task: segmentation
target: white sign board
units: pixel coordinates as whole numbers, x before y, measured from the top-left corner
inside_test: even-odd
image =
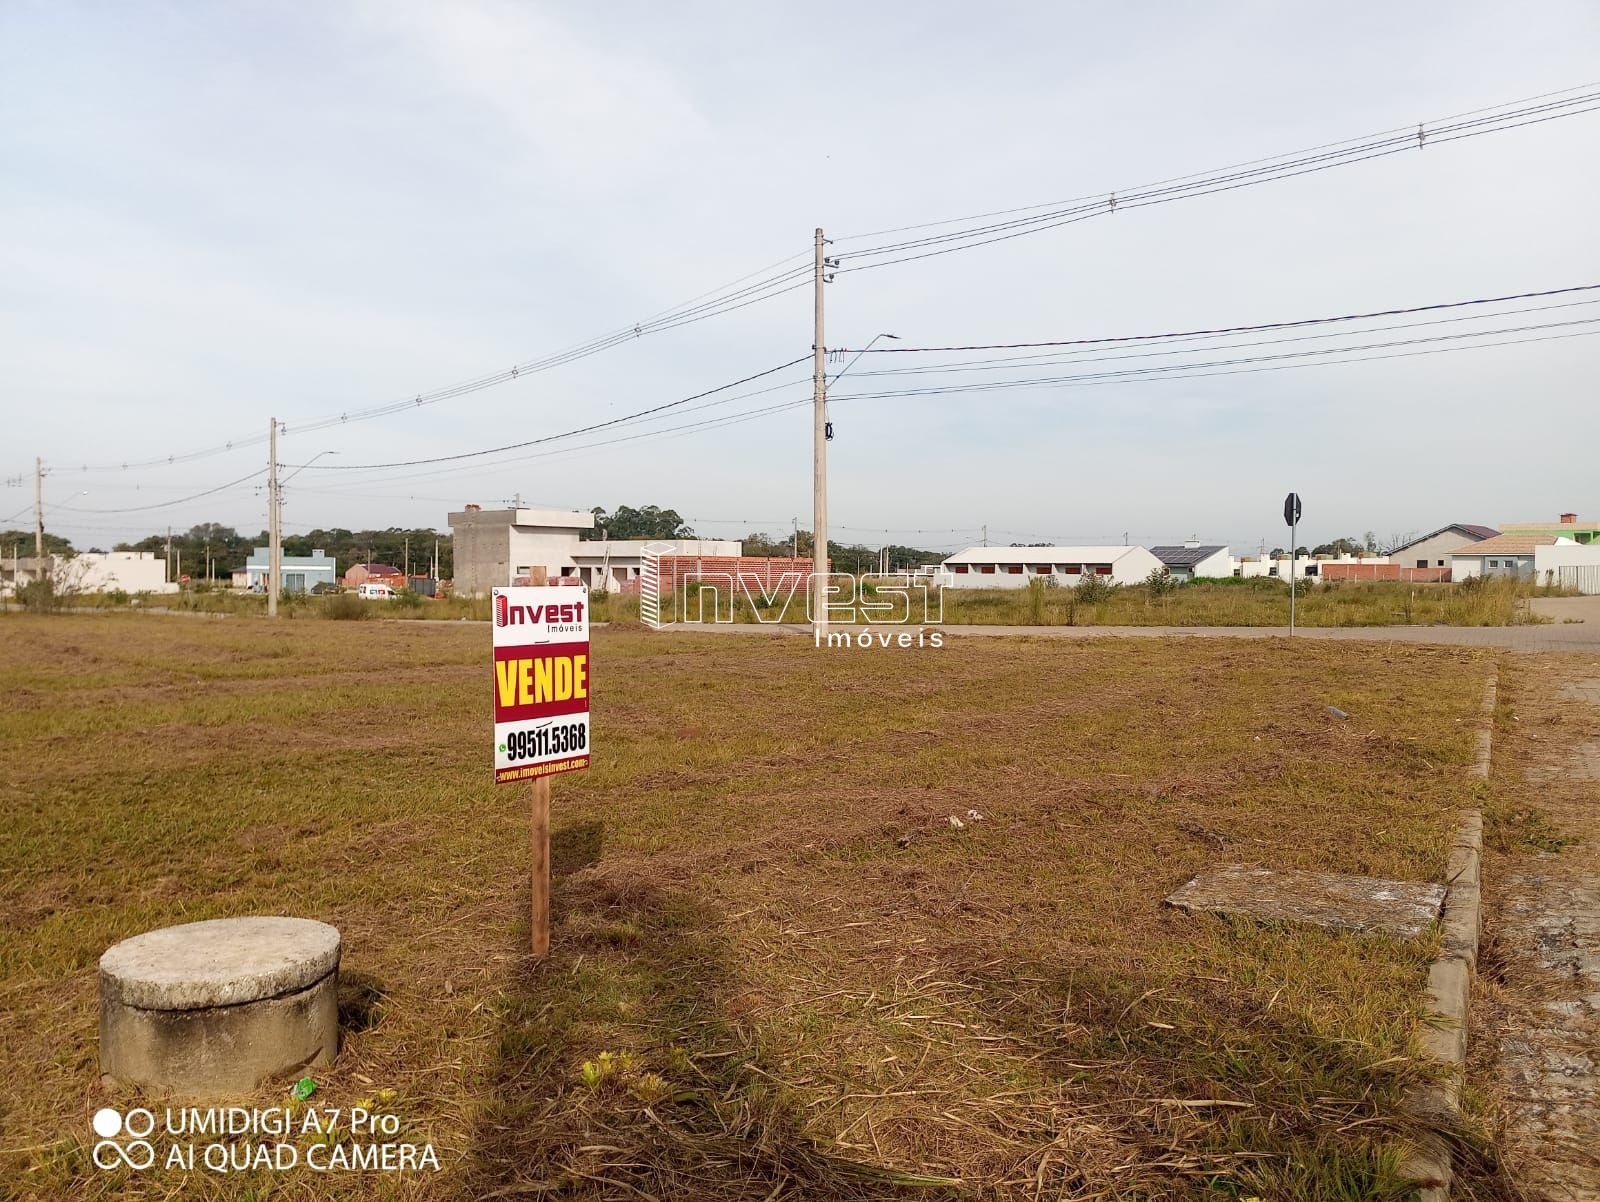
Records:
[[[589,725],[590,667],[587,592],[576,587],[496,587],[492,596],[494,691],[494,762],[496,783],[524,780],[588,767],[590,754]]]

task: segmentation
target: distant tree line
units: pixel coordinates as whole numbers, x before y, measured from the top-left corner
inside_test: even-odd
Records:
[[[11,529],[0,532],[0,554],[9,559],[14,555],[24,558],[32,557],[35,549],[35,533],[32,529],[24,530]],[[45,555],[63,555],[73,553],[73,548],[68,540],[47,530],[44,534],[43,542]]]
[[[334,558],[341,576],[353,564],[369,562],[387,563],[405,570],[409,552],[409,569],[414,576],[430,573],[437,539],[440,576],[450,578],[453,572],[452,537],[426,528],[409,529],[393,527],[382,530],[315,529],[305,534],[286,535],[283,539],[284,555],[308,555],[320,548]],[[254,547],[268,545],[268,534],[244,535],[231,526],[207,522],[170,534],[175,569],[178,563],[192,579],[204,578],[209,561],[212,579],[227,580],[235,570],[242,570]],[[13,551],[26,558],[33,554],[33,531],[0,531],[0,553],[9,558]],[[114,544],[117,551],[148,551],[164,557],[169,547],[169,537],[164,531],[137,540]],[[77,553],[69,540],[46,531],[45,553],[64,556]]]
[[[283,536],[284,555],[308,555],[320,548],[335,559],[340,576],[356,563],[379,562],[406,569],[416,576],[430,571],[437,539],[440,577],[453,577],[453,537],[428,528],[359,530],[336,527]],[[209,562],[212,579],[225,580],[243,567],[255,547],[268,545],[268,533],[243,534],[231,526],[204,521],[184,531],[154,533],[135,541],[116,543],[114,550],[148,551],[165,556],[169,543],[176,563],[193,579],[203,579]],[[595,507],[596,529],[581,533],[583,539],[690,539],[698,536],[676,510],[648,504],[637,508],[623,505],[612,511]],[[742,539],[745,555],[760,557],[813,555],[813,533],[804,529],[786,535],[751,532]],[[881,560],[879,547],[829,540],[829,554],[835,570],[856,573],[876,570]],[[889,565],[896,570],[941,562],[947,553],[892,543],[888,548]],[[0,554],[9,557],[14,546],[23,557],[32,556],[33,531],[11,530],[0,532]],[[46,554],[63,555],[75,553],[70,541],[46,531]]]
[[[610,511],[598,506],[592,510],[596,520],[596,529],[581,534],[585,540],[612,539],[690,539],[699,537],[677,510],[650,505],[636,508],[624,505]],[[759,557],[812,556],[814,543],[811,531],[802,530],[788,535],[751,532],[741,539],[745,556]],[[830,559],[836,570],[855,573],[876,570],[880,562],[880,548],[857,544],[842,543],[829,539]],[[896,569],[941,562],[945,553],[896,544],[888,548],[890,565]]]
[[[744,555],[759,557],[784,557],[796,554],[803,558],[812,557],[815,545],[812,531],[802,529],[787,536],[752,532],[743,537]],[[828,543],[830,561],[835,571],[858,573],[878,570],[880,562],[880,548],[872,546],[842,543],[830,539]],[[893,571],[941,562],[948,553],[927,550],[899,544],[890,544],[887,549],[889,565]]]
[[[1381,541],[1372,530],[1359,537],[1340,537],[1307,549],[1303,544],[1294,550],[1297,556],[1308,557],[1319,555],[1341,556],[1372,555],[1388,554],[1414,540],[1416,534],[1396,532]],[[1275,546],[1270,554],[1275,557],[1289,555],[1288,549]]]

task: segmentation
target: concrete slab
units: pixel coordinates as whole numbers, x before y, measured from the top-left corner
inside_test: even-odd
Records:
[[[1358,932],[1377,931],[1404,937],[1420,936],[1440,915],[1445,895],[1444,885],[1393,881],[1356,876],[1234,865],[1227,865],[1205,870],[1164,900],[1168,905],[1191,912],[1200,911],[1240,915],[1257,919],[1307,923],[1330,929]]]
[[[112,946],[99,961],[103,993],[122,1004],[153,1010],[182,1010],[234,1005],[275,997],[305,989],[334,971],[340,959],[340,934],[333,926],[311,920],[282,917],[245,917],[189,923],[145,933]]]
[[[1574,700],[1600,706],[1600,679],[1588,679],[1570,682],[1563,686],[1560,693],[1563,699]]]

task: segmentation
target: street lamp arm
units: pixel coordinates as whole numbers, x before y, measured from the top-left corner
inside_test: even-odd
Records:
[[[828,381],[829,387],[834,384],[855,365],[864,354],[868,352],[876,342],[885,338],[898,341],[899,336],[891,333],[881,333],[874,336],[862,349],[858,351],[847,364]]]
[[[322,457],[328,455],[336,455],[340,453],[333,450],[325,450],[318,453],[297,468],[287,476],[282,478],[278,483],[279,488]]]

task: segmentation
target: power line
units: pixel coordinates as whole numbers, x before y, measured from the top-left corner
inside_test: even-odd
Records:
[[[1500,335],[1588,325],[1600,319],[1584,319],[1579,321],[1542,323],[1498,329],[1259,356],[1242,357],[1103,372],[1080,373],[1072,375],[849,394],[832,399],[842,401],[987,392],[1019,387],[1071,386],[1151,380],[1180,379],[1317,365],[1309,359],[1334,364],[1400,357],[1552,340],[1548,338],[1530,338],[1464,345],[1434,346],[1429,350],[1395,354],[1362,354],[1368,351],[1496,337]],[[604,422],[566,432],[484,450],[398,463],[329,467],[329,470],[371,470],[459,462],[559,441],[646,419],[804,363],[805,356],[696,394]],[[803,406],[809,401],[799,399],[680,425],[521,457],[494,466],[503,467],[552,454],[591,450],[637,440],[719,428]],[[263,475],[263,468],[235,480],[169,501],[145,505],[110,508],[53,507],[69,512],[91,514],[140,512],[180,505],[237,487]],[[1345,319],[1336,318],[1229,328],[1239,330],[1274,328]],[[1385,310],[1380,312],[1410,312],[1488,303],[1484,301],[1469,301],[1443,305],[1419,306],[1412,310]],[[471,469],[456,467],[428,473],[411,473],[397,478],[410,480],[429,475],[448,475]],[[1596,286],[1519,294],[1500,299],[1512,299],[1579,291]],[[1174,353],[1170,351],[1145,351],[1117,357],[1127,359],[1147,358]],[[747,397],[792,386],[784,384],[742,395]],[[1125,340],[1079,340],[1084,342],[1131,341],[1161,336],[1135,336]],[[1585,331],[1552,336],[1557,338],[1583,336],[1600,331]],[[728,397],[710,404],[722,404],[739,397]],[[1345,355],[1349,358],[1325,359],[1329,355]],[[339,490],[320,490],[337,496]],[[1055,344],[1010,344],[1022,346]]]
[[[678,400],[658,405],[626,415],[561,433],[487,449],[450,455],[395,462],[345,465],[298,465],[312,470],[344,472],[420,466],[468,459],[520,449],[594,432],[646,418],[775,374],[807,361],[812,357],[808,354],[784,363]]]
[[[1588,300],[1369,327],[1360,330],[1344,329],[1246,341],[1221,342],[1214,339],[1193,340],[1181,337],[1182,345],[1159,350],[1137,349],[1124,353],[1092,354],[1087,349],[1040,355],[1024,355],[889,369],[861,373],[855,378],[929,376],[1038,369],[1061,364],[1080,365],[1094,363],[1144,360],[1214,351],[1232,351],[1381,333],[1414,329],[1600,304],[1598,299]],[[1476,337],[1501,331],[1474,331],[1460,336]]]
[[[840,401],[985,392],[1014,387],[1071,386],[1145,379],[1189,378],[1196,375],[1235,374],[1217,369],[1244,367],[1250,370],[1266,370],[1270,368],[1250,365],[1308,366],[1312,363],[1282,363],[1286,360],[1310,359],[1331,355],[1346,355],[1352,357],[1331,361],[1341,363],[1396,356],[1358,353],[1435,342],[1497,337],[1504,334],[1557,328],[1575,323],[1544,323],[1421,339],[1407,339],[1352,346],[1344,346],[1266,356],[1238,357],[1109,372],[1098,372],[1020,380],[994,381],[974,384],[924,387],[848,394],[834,398]],[[725,390],[738,384],[794,366],[804,360],[797,360],[722,387],[594,426],[499,447],[401,464],[375,465],[325,465],[328,471],[376,470],[383,467],[412,467],[443,463],[453,463],[567,439],[643,418]],[[569,450],[582,451],[662,435],[714,428],[752,419],[803,405],[799,400],[702,421],[579,446]],[[446,468],[437,471],[422,473],[410,472],[395,478],[409,481],[429,476],[446,476],[473,469]],[[1147,352],[1115,357],[1129,359],[1147,358],[1173,353],[1169,351]],[[545,456],[523,456],[497,464],[497,468]],[[792,386],[783,384],[743,396],[747,397]],[[1468,345],[1437,348],[1445,350],[1473,349]],[[722,404],[740,397],[728,397],[711,404]],[[543,454],[564,454],[563,448]],[[1485,345],[1510,345],[1515,343],[1502,342]],[[347,495],[357,495],[352,489]]]
[[[1364,348],[1345,347],[1327,349],[1316,354],[1345,354],[1349,358],[1321,361],[1303,361],[1308,352],[1234,360],[1169,365],[1140,371],[1100,372],[1046,379],[857,393],[835,398],[840,401],[870,400],[994,391],[1010,387],[1059,385],[1065,387],[1189,378],[1322,365],[1330,365],[1477,349],[1474,345],[1433,346],[1427,350],[1378,354],[1355,354]],[[554,455],[572,454],[657,437],[674,436],[736,424],[807,406],[810,398],[798,399],[681,425],[584,444],[574,448],[556,448],[494,465],[504,467]],[[424,473],[409,473],[400,479],[454,475],[474,468],[457,466]],[[1479,345],[1491,347],[1551,340],[1547,337],[1500,341]],[[1385,347],[1414,345],[1439,339],[1411,339],[1374,345]],[[1482,331],[1471,337],[1493,336],[1509,331]],[[1584,336],[1600,331],[1552,336],[1558,338]],[[1528,329],[1553,328],[1538,325]],[[1254,366],[1236,366],[1245,362]]]
[[[1399,307],[1349,314],[1244,325],[1202,328],[1162,333],[1025,342],[909,347],[839,348],[835,354],[876,354],[935,353],[1083,346],[1243,334],[1381,318],[1496,304],[1600,290],[1600,283],[1406,307]]]
[[[977,384],[934,386],[832,397],[830,401],[841,401],[977,393],[1049,386],[1068,387],[1155,380],[1183,379],[1242,374],[1295,367],[1354,363],[1559,340],[1600,334],[1600,330],[1591,330],[1390,354],[1360,355],[1345,359],[1328,359],[1318,363],[1280,363],[1276,361],[1339,354],[1386,347],[1406,346],[1454,339],[1486,337],[1504,333],[1600,322],[1600,317],[1576,322],[1551,323],[1501,330],[1385,342],[1362,347],[1342,347],[1188,364],[1161,365],[1154,367],[1032,379],[995,381]],[[1233,365],[1273,363],[1277,366],[1237,366]]]
[[[663,332],[736,311],[810,285],[810,267],[798,267],[731,291],[727,290],[760,272],[752,273],[701,296],[716,297],[698,304],[689,301],[648,319],[562,351],[396,401],[282,425],[281,433],[308,433],[418,409],[445,400],[468,395],[588,357],[649,334]],[[74,470],[85,472],[113,472],[174,466],[264,443],[266,435],[249,434],[198,450],[112,464],[82,465]],[[800,257],[810,257],[808,253],[779,260],[776,267]]]
[[[1031,206],[877,232],[890,234],[974,220],[988,222],[940,234],[869,247],[844,256],[851,259],[880,259],[838,269],[863,270],[972,248],[1104,214],[1267,182],[1421,147],[1581,114],[1600,108],[1600,93],[1589,84],[1436,120],[1419,124],[1413,134],[1408,127],[1190,175],[1174,177],[1120,193],[1114,191],[1050,206]],[[643,320],[556,353],[402,400],[286,425],[283,432],[310,432],[399,413],[485,389],[593,355],[630,340],[735,311],[807,286],[810,271],[804,264],[784,267],[806,257],[802,251]],[[176,465],[262,443],[264,435],[252,434],[199,450],[138,461],[80,467],[82,471],[123,471]],[[987,218],[1032,214],[994,223]]]
[[[963,224],[1047,209],[1056,209],[1086,201],[1103,201],[1107,194],[1104,190],[1066,199],[877,230],[836,236],[832,239],[836,244],[943,226]],[[1321,144],[1298,151],[1283,153],[1149,182],[1124,191],[1137,191],[1272,162],[1290,155],[1303,155],[1395,134],[1414,135],[1415,126],[1408,124],[1374,133]],[[1524,105],[1600,86],[1598,80],[1571,87],[1436,118],[1435,124],[1493,112],[1515,105]]]
[[[55,504],[52,508],[73,513],[102,514],[109,514],[139,512],[179,505],[231,489],[266,473],[267,469],[262,468],[237,479],[178,499],[145,505],[111,508],[81,508]]]
[[[1312,173],[1398,153],[1582,114],[1600,108],[1600,91],[1540,103],[1514,102],[1492,116],[1461,120],[1419,124],[1413,133],[1379,135],[1326,145],[1335,149],[1316,148],[1260,160],[1241,169],[1223,168],[1186,177],[1172,183],[1098,193],[1094,199],[1054,208],[1037,214],[841,253],[841,272],[867,270],[965,250],[1124,210],[1171,202]],[[879,259],[850,266],[850,260]]]

